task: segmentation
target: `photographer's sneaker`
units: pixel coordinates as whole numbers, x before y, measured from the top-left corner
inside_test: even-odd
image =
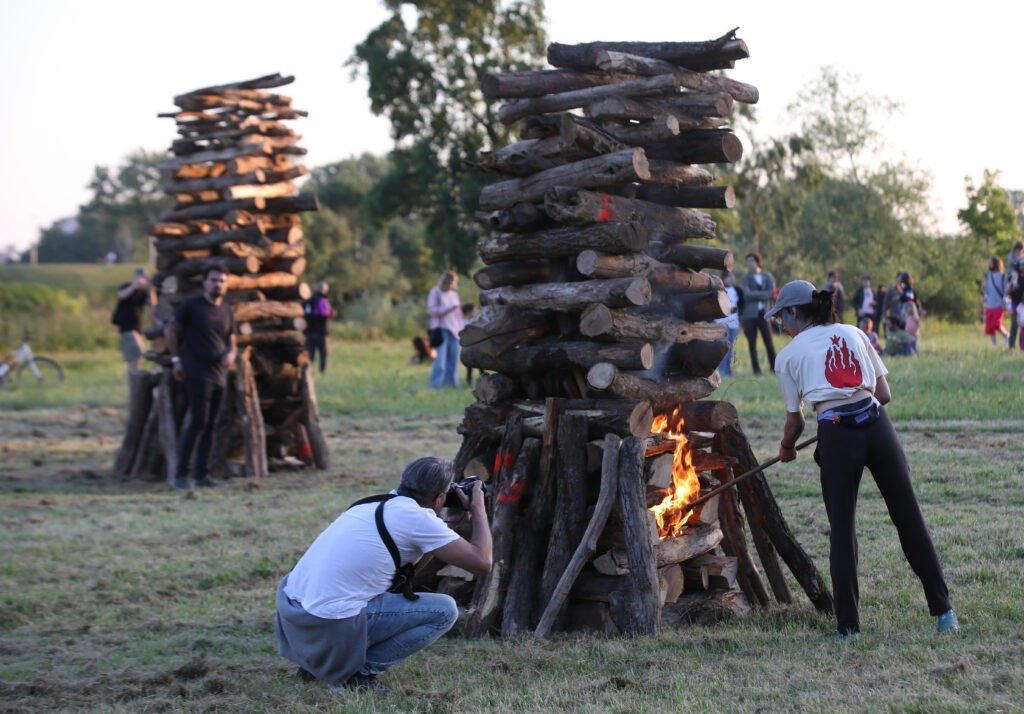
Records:
[[[954,611],[952,609],[938,616],[937,621],[937,630],[939,634],[952,634],[960,631],[958,619]]]
[[[840,630],[836,630],[834,634],[835,639],[840,642],[854,642],[860,639],[860,632],[844,632]]]
[[[358,692],[370,692],[378,694],[388,694],[391,690],[377,679],[377,675],[370,675],[356,674],[342,685],[329,685],[330,691],[334,693],[342,693],[348,690],[354,690]]]

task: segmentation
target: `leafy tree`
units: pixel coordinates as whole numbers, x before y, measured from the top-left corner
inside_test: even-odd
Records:
[[[506,142],[509,131],[497,121],[494,105],[483,97],[480,88],[484,75],[493,71],[516,71],[538,67],[546,49],[543,0],[414,0],[383,0],[391,15],[357,46],[349,64],[367,76],[372,110],[390,120],[396,147],[390,157],[390,172],[376,185],[369,203],[380,217],[402,216],[425,220],[425,239],[432,251],[433,268],[452,267],[466,273],[475,261],[475,244],[483,232],[472,217],[484,179],[467,168],[466,162],[475,160],[480,152]]]
[[[116,168],[97,166],[88,187],[93,192],[89,202],[80,207],[75,221],[60,220],[41,232],[39,244],[39,261],[44,262],[92,262],[113,249],[124,261],[144,261],[148,256],[148,232],[150,224],[169,206],[170,200],[162,191],[157,163],[163,157],[162,153],[139,150],[126,157],[125,162]]]
[[[968,206],[958,211],[958,218],[968,230],[970,238],[979,251],[983,243],[985,256],[996,255],[1003,255],[1008,252],[1019,235],[1019,230],[1016,212],[1007,191],[999,185],[999,171],[984,170],[982,184],[976,187],[970,177],[965,178]]]

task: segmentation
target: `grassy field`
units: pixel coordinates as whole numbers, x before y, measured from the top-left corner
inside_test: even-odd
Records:
[[[1023,543],[1016,527],[1024,501],[1020,468],[1024,359],[989,346],[973,328],[929,327],[920,359],[889,360],[896,418],[964,629],[960,637],[938,638],[874,485],[866,479],[859,509],[863,638],[853,645],[839,645],[830,636],[832,625],[803,600],[715,626],[671,630],[653,642],[585,635],[558,636],[549,642],[444,640],[384,676],[395,692],[385,700],[359,694],[336,698],[319,686],[300,685],[275,651],[272,629],[273,587],[320,530],[352,500],[390,487],[404,462],[425,452],[452,457],[460,441],[454,429],[471,395],[466,388],[437,393],[425,389],[427,367],[408,365],[406,343],[333,344],[332,367],[317,385],[335,466],[328,472],[278,472],[264,482],[182,497],[151,483],[119,483],[106,476],[122,432],[124,373],[114,350],[57,354],[68,374],[66,385],[39,395],[25,386],[0,392],[0,710],[473,712],[594,711],[1020,711],[1024,700]],[[793,530],[823,570],[827,570],[827,526],[812,460],[804,454],[793,464],[776,467],[768,476]],[[739,373],[715,395],[736,402],[759,458],[774,455],[783,417],[775,380],[750,376],[741,337]]]

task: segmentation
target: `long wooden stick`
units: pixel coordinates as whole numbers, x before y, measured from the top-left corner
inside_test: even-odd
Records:
[[[711,491],[683,507],[683,513],[687,512],[704,503],[714,496],[727,490],[734,485],[779,462],[780,458],[776,456],[762,463],[724,484],[711,490]],[[795,446],[794,449],[798,451],[816,442],[818,437],[814,436]]]
[[[534,633],[535,639],[543,639],[549,634],[580,572],[596,551],[596,543],[608,520],[615,502],[617,493],[616,484],[618,476],[618,458],[621,441],[617,435],[609,434],[605,437],[599,497],[591,520],[582,539],[569,564],[559,580]]]

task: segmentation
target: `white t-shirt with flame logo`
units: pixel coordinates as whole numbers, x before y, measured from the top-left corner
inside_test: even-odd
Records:
[[[812,404],[846,398],[863,389],[873,392],[878,377],[887,374],[887,370],[865,334],[856,326],[841,324],[811,326],[798,334],[777,356],[775,370],[787,412],[800,412],[802,400]]]

